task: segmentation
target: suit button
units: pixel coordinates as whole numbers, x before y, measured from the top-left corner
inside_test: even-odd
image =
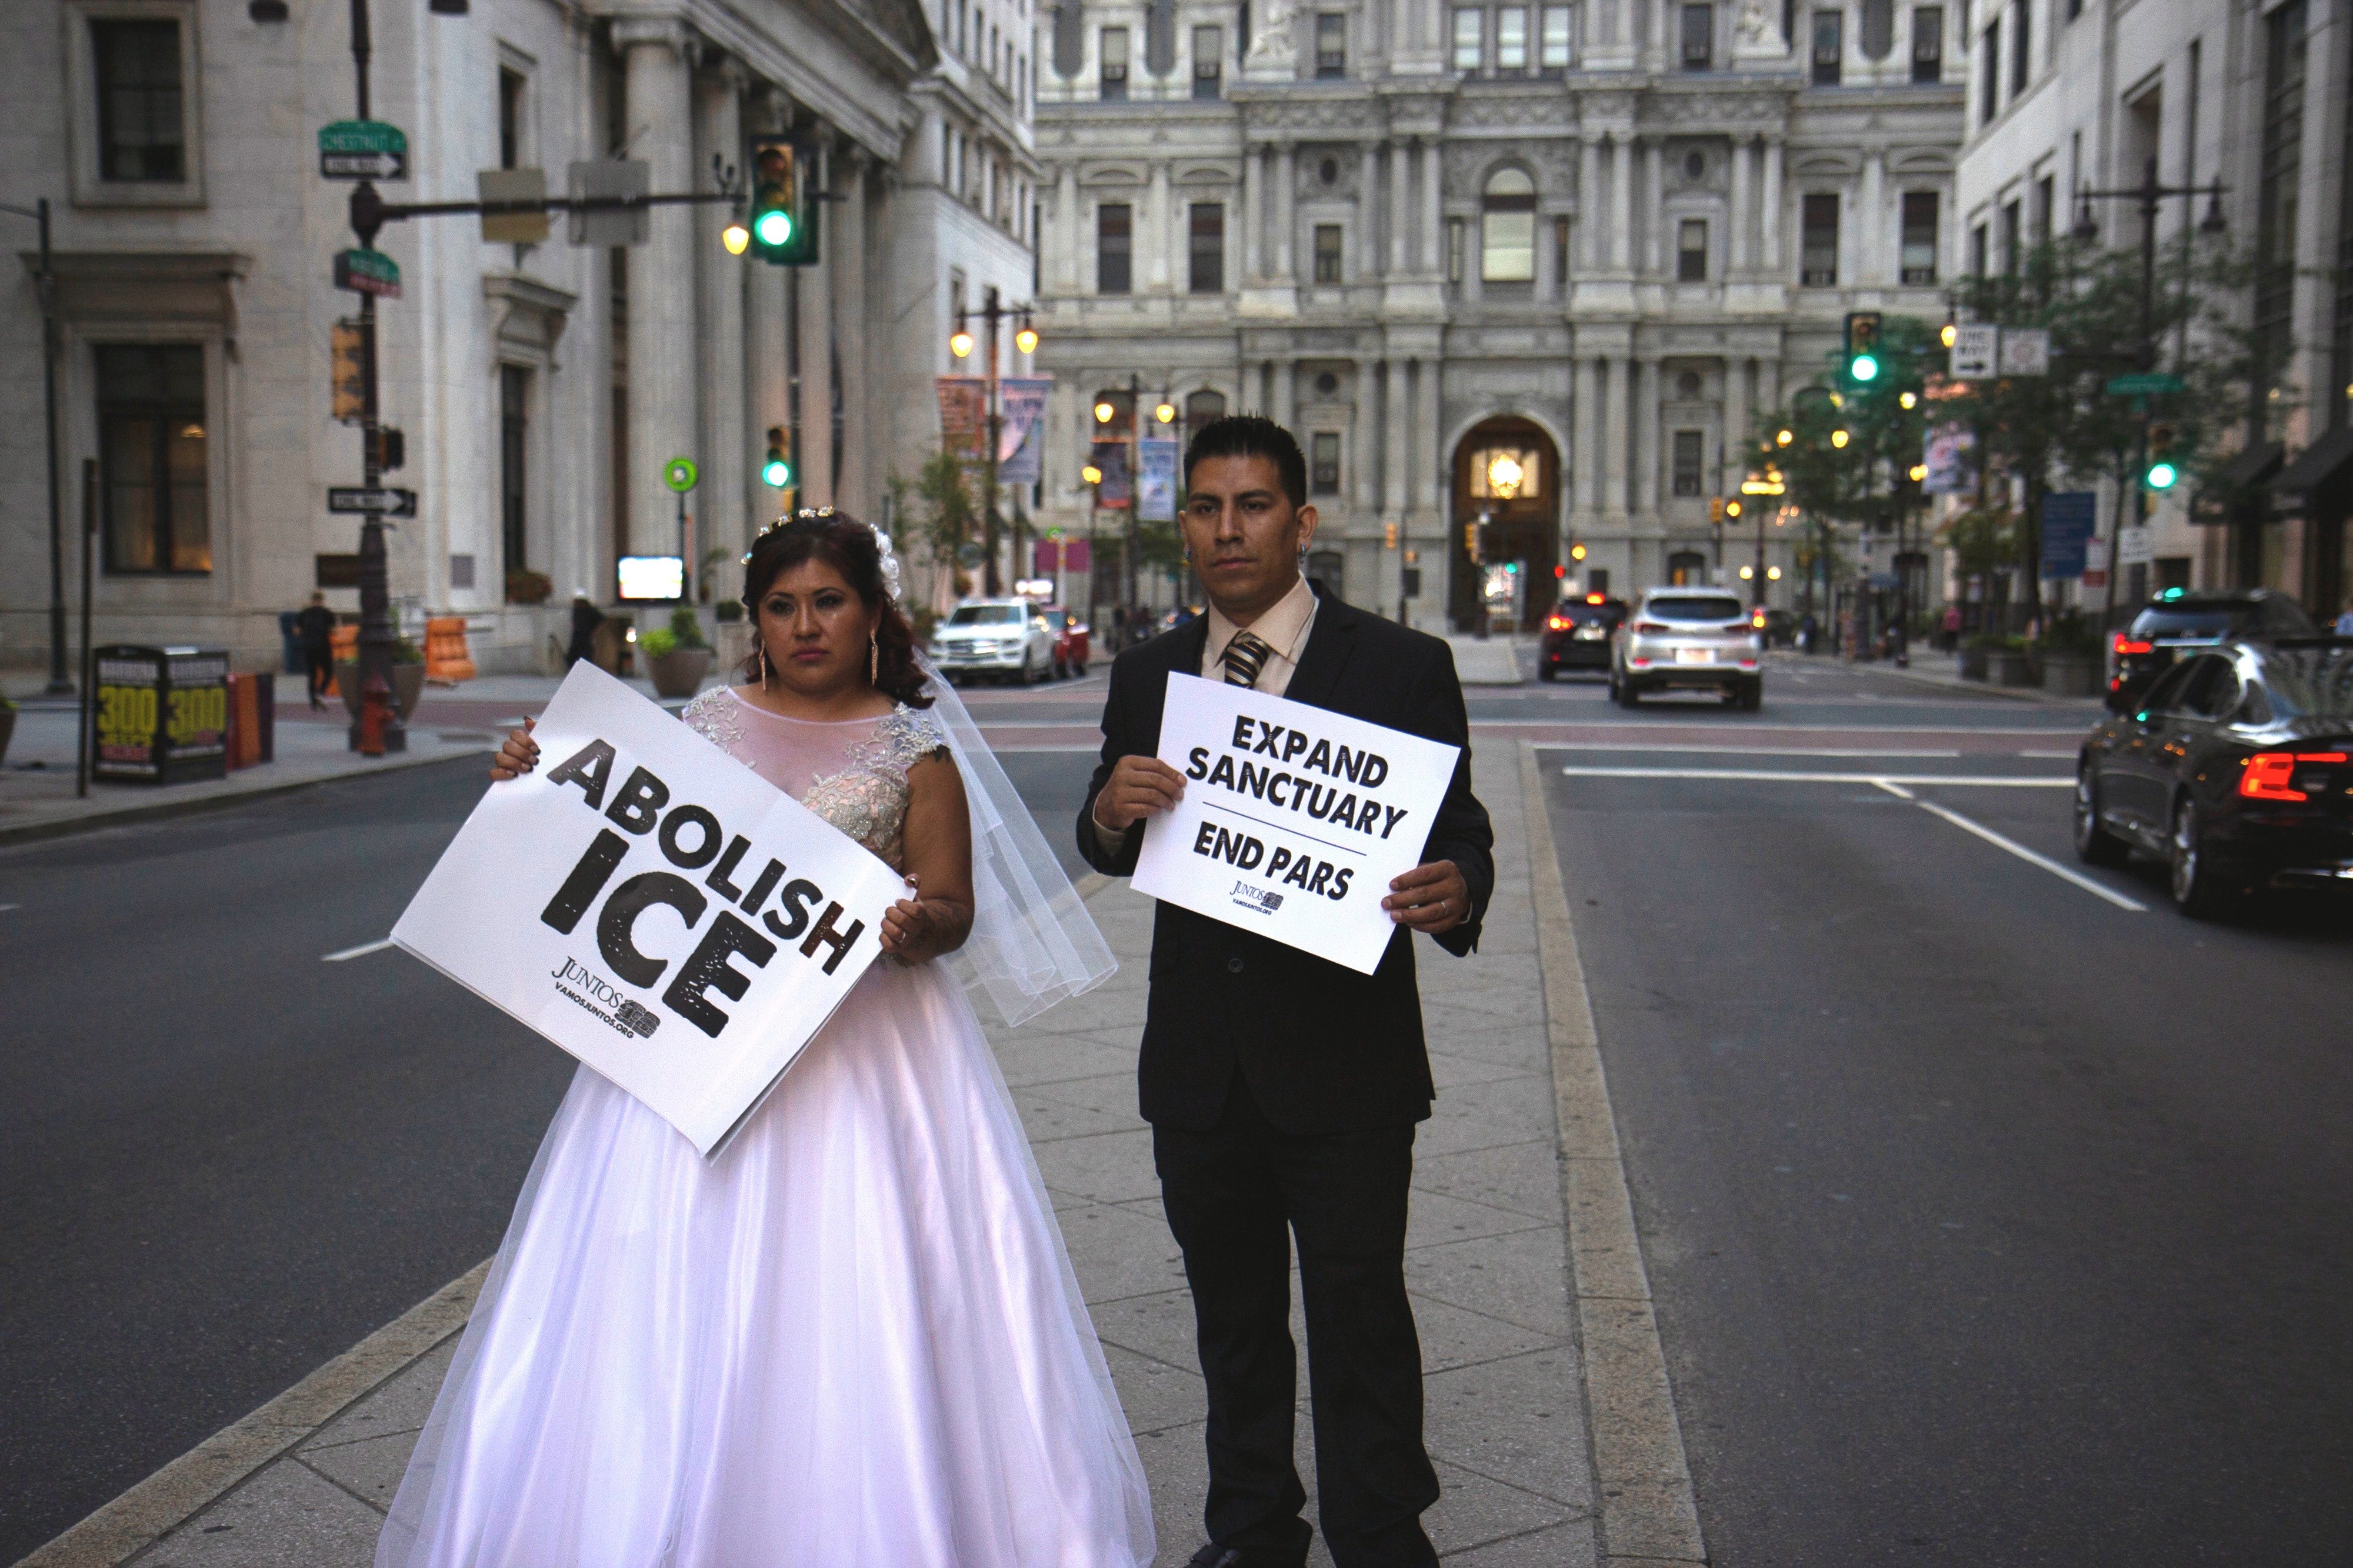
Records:
[[[1239,974],[1244,972],[1244,960],[1238,956],[1229,958],[1227,964],[1228,972],[1232,974]]]

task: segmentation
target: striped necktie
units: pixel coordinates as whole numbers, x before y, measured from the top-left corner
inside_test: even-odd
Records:
[[[1270,645],[1248,630],[1238,631],[1221,654],[1225,683],[1246,687],[1254,687],[1266,661],[1275,652]]]

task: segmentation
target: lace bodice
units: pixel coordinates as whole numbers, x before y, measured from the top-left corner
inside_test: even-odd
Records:
[[[691,727],[894,868],[903,871],[903,826],[909,795],[906,773],[914,763],[944,749],[946,738],[933,719],[902,704],[877,718],[839,721],[814,721],[787,718],[754,705],[728,687],[704,693],[687,705],[681,716]]]

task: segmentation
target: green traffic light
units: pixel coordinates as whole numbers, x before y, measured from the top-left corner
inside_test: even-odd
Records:
[[[781,489],[787,488],[790,482],[791,473],[789,465],[780,458],[771,458],[761,468],[762,481],[772,488]]]
[[[1849,371],[1852,379],[1860,383],[1868,383],[1875,380],[1880,368],[1876,358],[1867,353],[1856,355],[1851,362]]]
[[[2168,461],[2159,461],[2149,465],[2145,477],[2147,488],[2157,490],[2166,490],[2173,487],[2179,479],[2179,471],[2175,464]]]
[[[779,208],[761,214],[755,221],[754,227],[757,237],[763,245],[779,248],[788,243],[792,235],[793,226],[790,215]]]

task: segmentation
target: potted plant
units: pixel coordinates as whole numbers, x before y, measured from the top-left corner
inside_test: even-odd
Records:
[[[1993,684],[2004,687],[2026,687],[2036,683],[2034,662],[2031,648],[2024,637],[2010,637],[1991,640],[1992,645],[1987,650],[1989,677]]]
[[[426,668],[422,649],[414,642],[404,637],[396,641],[393,652],[392,682],[396,710],[404,724],[412,717],[424,690]],[[353,719],[358,719],[360,709],[360,693],[357,661],[340,661],[335,668],[337,689]]]
[[[1990,657],[1993,651],[2000,647],[2004,639],[1986,634],[1979,634],[1966,638],[1961,645],[1959,672],[1963,679],[1982,681],[1989,679]]]
[[[2103,670],[2099,638],[2091,619],[2080,611],[2069,610],[2053,616],[2039,642],[2044,689],[2069,696],[2092,696],[2099,693]]]
[[[546,602],[552,594],[553,581],[547,574],[518,567],[507,573],[505,582],[505,598],[508,603],[520,605],[538,605]]]
[[[637,645],[646,658],[648,672],[658,694],[666,698],[691,697],[699,690],[713,662],[713,652],[702,634],[698,615],[691,605],[681,605],[673,611],[669,626],[641,635]]]

